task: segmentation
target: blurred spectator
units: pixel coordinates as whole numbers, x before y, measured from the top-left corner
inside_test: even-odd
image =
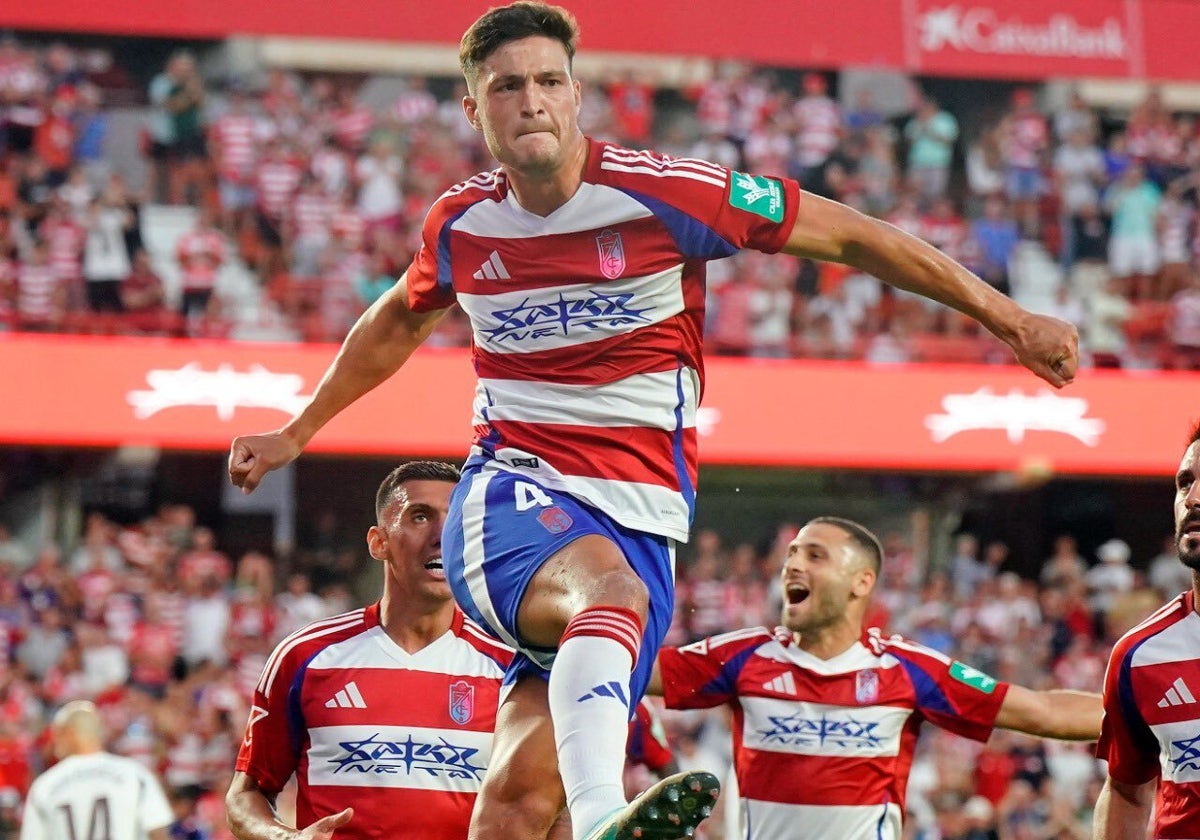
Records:
[[[215,166],[221,215],[221,227],[227,236],[235,236],[247,227],[255,201],[254,174],[258,159],[258,144],[260,129],[258,118],[252,113],[246,91],[240,81],[230,85],[227,110],[212,124],[210,132],[211,156]]]
[[[1044,156],[1048,150],[1050,139],[1046,119],[1037,108],[1034,91],[1021,87],[1013,93],[1011,110],[1002,123],[1000,142],[1006,173],[1006,191],[1013,208],[1014,215],[1023,232],[1035,237],[1038,230],[1038,212],[1037,203],[1043,189],[1041,170]]]
[[[207,95],[193,56],[187,52],[178,52],[169,60],[166,71],[170,84],[161,106],[169,116],[171,128],[167,155],[169,199],[172,204],[197,203],[203,198],[204,186],[203,181],[206,171],[205,161],[207,153],[204,107]]]
[[[1111,539],[1099,546],[1096,555],[1101,563],[1088,571],[1086,579],[1091,595],[1092,608],[1099,613],[1105,613],[1110,610],[1117,596],[1132,590],[1134,583],[1134,575],[1128,564],[1131,554],[1130,546],[1120,539]]]
[[[1174,536],[1170,535],[1164,538],[1161,552],[1150,561],[1147,572],[1147,581],[1156,590],[1163,601],[1172,599],[1192,586],[1193,579],[1191,570],[1180,562],[1177,545]]]
[[[1192,370],[1200,369],[1200,274],[1192,273],[1185,288],[1181,289],[1171,298],[1167,324],[1171,355],[1170,366],[1177,369]]]
[[[202,317],[210,312],[218,274],[226,259],[225,243],[221,233],[213,226],[213,213],[206,207],[201,207],[198,211],[193,229],[184,233],[178,240],[174,249],[182,270],[180,312],[185,318],[192,319]]]
[[[1115,277],[1129,280],[1129,290],[1135,295],[1146,295],[1148,278],[1156,273],[1161,263],[1157,238],[1156,223],[1161,194],[1157,187],[1145,178],[1144,168],[1140,162],[1134,162],[1127,167],[1118,181],[1111,186],[1105,200],[1106,207],[1112,216],[1109,257],[1110,270]]]
[[[131,331],[140,333],[159,334],[171,332],[173,324],[172,314],[166,305],[164,288],[161,280],[152,268],[148,254],[143,249],[135,256],[130,272],[120,287],[121,304]]]
[[[1007,293],[1009,288],[1008,263],[1015,247],[1021,239],[1016,222],[1007,214],[1004,200],[998,197],[991,197],[985,201],[983,217],[974,221],[971,226],[971,237],[980,245],[982,261],[981,277],[996,288]]]
[[[225,640],[230,621],[230,605],[217,578],[210,575],[194,582],[186,591],[187,595],[183,618],[183,634],[180,654],[190,668],[194,668],[206,662],[224,666],[228,659]]]
[[[905,126],[905,136],[909,144],[907,175],[911,187],[925,200],[939,199],[945,195],[949,182],[949,173],[959,129],[957,120],[949,113],[941,109],[936,101],[928,95],[919,95],[915,114]]]
[[[1040,574],[1040,581],[1043,586],[1052,587],[1063,587],[1070,583],[1084,580],[1086,569],[1085,561],[1079,553],[1076,539],[1071,534],[1061,534],[1055,537],[1052,554],[1043,562]]]
[[[1132,307],[1124,293],[1127,286],[1122,278],[1112,276],[1103,288],[1094,292],[1084,299],[1086,320],[1081,331],[1081,346],[1090,353],[1092,365],[1101,368],[1122,368],[1122,357],[1127,345],[1125,326],[1132,314]]]
[[[121,297],[121,286],[131,272],[130,256],[126,248],[124,231],[135,222],[131,213],[121,200],[109,190],[92,203],[87,212],[86,235],[83,256],[83,274],[86,285],[89,308],[94,312],[121,312],[123,308]]]
[[[607,91],[611,109],[618,131],[617,142],[637,148],[644,148],[650,141],[655,116],[654,101],[654,87],[644,78],[640,78],[635,72],[630,71],[608,85]]]
[[[828,82],[822,74],[814,72],[805,73],[802,80],[802,95],[793,108],[796,138],[796,147],[793,167],[790,174],[807,188],[813,183],[821,167],[837,147],[842,131],[842,122],[840,108],[828,95]]]

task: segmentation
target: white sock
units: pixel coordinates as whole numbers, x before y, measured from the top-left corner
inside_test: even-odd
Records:
[[[626,804],[622,781],[630,711],[629,694],[630,677],[641,642],[641,621],[634,612],[620,608],[593,608],[580,613],[568,625],[551,670],[549,682],[549,705],[554,727],[560,773],[565,788],[574,840],[579,840],[601,820]]]

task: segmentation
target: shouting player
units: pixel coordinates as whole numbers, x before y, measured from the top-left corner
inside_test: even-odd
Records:
[[[696,412],[703,385],[704,262],[748,248],[844,262],[898,287],[932,297],[977,319],[1011,347],[1020,361],[1056,387],[1072,381],[1077,363],[1076,331],[1061,321],[1029,313],[931,246],[842,205],[803,193],[795,182],[733,172],[711,163],[625,149],[585,137],[578,127],[581,87],[571,74],[578,29],[567,11],[539,3],[521,2],[488,11],[464,35],[459,53],[468,88],[463,111],[501,166],[446,191],[428,212],[420,250],[404,276],[359,319],[308,405],[279,431],[235,439],[230,452],[230,479],[249,493],[268,471],[292,461],[326,422],[399,369],[456,301],[472,322],[477,388],[474,444],[447,521],[444,548],[447,577],[462,610],[519,652],[506,678],[511,689],[502,700],[492,764],[472,820],[472,840],[542,840],[566,798],[576,840],[688,837],[711,807],[718,784],[710,774],[670,776],[627,807],[621,786],[625,730],[671,620],[675,543],[687,539],[697,487]]]
[[[441,530],[459,471],[449,464],[415,461],[396,468],[379,487],[376,503],[377,523],[367,531],[370,555],[385,565],[383,598],[369,607],[313,623],[284,639],[270,657],[255,691],[254,704],[226,802],[230,826],[238,840],[279,840],[287,837],[326,840],[335,832],[338,838],[410,838],[424,840],[464,840],[473,805],[488,763],[502,676],[512,654],[487,637],[454,605],[442,568]],[[298,781],[297,830],[280,823],[274,812],[275,798],[294,772]]]
[[[1100,733],[1100,696],[1072,691],[1035,691],[1001,682],[926,647],[864,629],[865,613],[882,565],[882,547],[874,535],[856,522],[825,516],[807,523],[788,547],[782,574],[784,601],[781,627],[773,634],[762,628],[741,630],[660,652],[650,691],[664,694],[668,708],[707,708],[729,703],[733,710],[734,765],[739,791],[740,836],[752,840],[898,840],[901,836],[906,786],[920,726],[926,721],[970,738],[985,741],[996,726],[1059,739],[1092,740]]]

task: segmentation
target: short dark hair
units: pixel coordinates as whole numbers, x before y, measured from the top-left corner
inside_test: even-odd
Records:
[[[459,54],[460,67],[468,82],[472,84],[474,75],[480,64],[497,49],[506,43],[532,36],[542,36],[560,41],[568,55],[569,66],[573,64],[579,32],[578,26],[572,14],[565,9],[540,2],[522,0],[506,6],[492,8],[472,24],[462,37]]]
[[[376,496],[375,509],[377,521],[382,520],[384,512],[391,503],[404,483],[413,480],[430,480],[457,483],[461,475],[459,468],[449,463],[419,460],[403,464],[392,470],[379,486]]]
[[[839,528],[849,535],[852,539],[867,555],[876,574],[880,574],[884,553],[882,544],[876,535],[860,523],[845,518],[832,516],[820,516],[811,520],[806,524],[828,524]]]

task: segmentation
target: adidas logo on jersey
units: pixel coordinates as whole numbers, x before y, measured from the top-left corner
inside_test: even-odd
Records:
[[[477,280],[509,280],[511,277],[502,261],[498,251],[493,250],[480,269],[473,274],[473,278]]]
[[[592,699],[603,697],[613,698],[619,700],[623,705],[629,706],[625,689],[619,682],[614,681],[610,681],[593,687],[590,691],[579,698],[577,702],[582,702]]]
[[[1197,703],[1195,698],[1181,676],[1175,680],[1172,686],[1160,700],[1157,705],[1160,708],[1165,708],[1182,705]]]
[[[793,674],[790,672],[785,672],[762,684],[764,689],[776,692],[795,696],[797,692]]]
[[[336,695],[325,703],[326,708],[352,708],[365,709],[367,706],[355,682],[351,681],[335,694]]]

